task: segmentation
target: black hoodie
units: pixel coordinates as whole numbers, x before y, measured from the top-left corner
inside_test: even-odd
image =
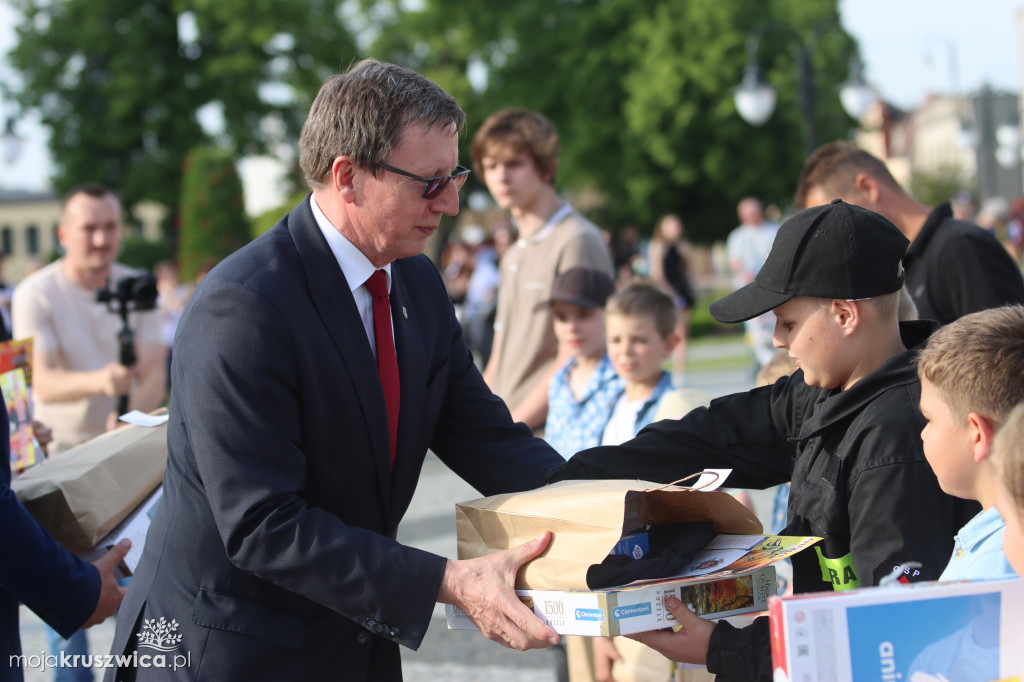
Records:
[[[759,489],[792,480],[786,535],[819,536],[823,541],[793,557],[795,592],[800,593],[874,585],[909,561],[922,566],[906,575],[909,580],[936,580],[949,560],[955,533],[981,509],[978,504],[944,494],[924,457],[920,433],[924,423],[919,411],[920,386],[914,362],[915,347],[922,346],[936,326],[929,322],[901,322],[901,336],[908,351],[890,357],[881,367],[843,392],[806,386],[801,370],[767,387],[720,398],[680,419],[653,423],[624,445],[584,450],[548,475],[549,482],[571,479],[619,478],[671,482],[705,468],[733,468],[727,486]],[[761,618],[742,630],[720,622],[711,637],[707,668],[722,680],[772,680],[767,618]]]

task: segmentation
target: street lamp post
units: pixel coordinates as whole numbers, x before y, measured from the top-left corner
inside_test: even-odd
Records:
[[[794,45],[798,75],[798,98],[800,114],[803,121],[805,150],[808,155],[816,148],[815,105],[816,87],[813,60],[820,39],[827,30],[839,27],[832,20],[816,23],[805,42],[789,24],[775,19],[768,19],[755,26],[747,38],[747,62],[743,83],[735,89],[735,103],[740,114],[749,124],[757,126],[762,124],[772,115],[776,100],[776,89],[764,79],[758,60],[759,45],[764,35],[772,29],[780,29]],[[874,93],[864,80],[861,63],[854,40],[854,54],[851,59],[849,79],[840,86],[840,98],[845,110],[855,119],[860,119],[874,100]]]

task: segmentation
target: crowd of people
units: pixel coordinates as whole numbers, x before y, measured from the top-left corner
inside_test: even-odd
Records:
[[[97,303],[95,292],[129,273],[116,263],[121,208],[109,188],[79,187],[64,202],[59,233],[65,255],[15,288],[12,315],[14,337],[34,337],[35,409],[53,428],[52,456],[115,426],[115,400],[148,412],[162,402],[170,382],[167,467],[162,499],[128,590],[112,579],[124,545],[91,566],[62,550],[13,498],[6,454],[0,480],[0,518],[22,561],[2,563],[2,654],[18,654],[17,604],[25,603],[54,629],[54,646],[81,652],[73,632],[118,612],[112,652],[132,659],[152,622],[171,619],[191,658],[188,672],[127,664],[105,671],[107,680],[231,679],[402,680],[400,647],[419,648],[437,602],[459,606],[488,639],[518,651],[561,644],[562,638],[515,597],[515,572],[546,549],[551,533],[503,552],[466,560],[448,559],[395,541],[428,449],[483,495],[524,491],[567,479],[622,478],[669,483],[706,468],[732,468],[729,485],[747,489],[789,484],[778,522],[783,534],[822,538],[792,559],[792,590],[801,593],[872,587],[913,563],[912,581],[1006,578],[1024,569],[1024,284],[1018,264],[989,231],[954,217],[949,203],[927,208],[902,189],[880,160],[846,142],[827,144],[811,155],[796,185],[797,212],[777,226],[754,196],[742,198],[727,250],[737,290],[710,305],[711,316],[726,324],[745,324],[760,366],[786,365],[754,390],[713,400],[684,386],[687,320],[697,301],[683,219],[666,214],[645,249],[634,235],[613,251],[603,233],[557,192],[558,132],[541,112],[507,108],[488,117],[472,135],[471,164],[510,223],[495,231],[466,225],[440,271],[421,253],[444,216],[456,216],[469,169],[458,165],[458,140],[467,118],[454,98],[422,74],[368,59],[325,81],[301,131],[298,159],[311,193],[271,230],[227,258],[189,292],[167,264],[160,269],[164,309],[132,316],[139,359],[130,367],[117,360],[117,319]],[[742,628],[700,619],[681,602],[666,603],[682,627],[614,640],[568,640],[573,680],[772,680],[767,617]],[[21,670],[0,668],[0,679],[21,679]]]

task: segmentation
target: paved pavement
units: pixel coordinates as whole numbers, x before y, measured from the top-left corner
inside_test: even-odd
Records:
[[[443,606],[438,605],[423,645],[418,652],[403,651],[403,668],[408,682],[444,680],[451,682],[557,682],[562,653],[558,648],[521,653],[511,651],[487,640],[476,632],[447,630]],[[431,453],[425,462],[419,487],[399,531],[398,539],[404,543],[448,557],[456,557],[456,545],[453,502],[477,498],[477,492],[453,474]],[[748,389],[753,385],[753,366],[741,366],[734,369],[709,371],[693,370],[686,374],[686,386],[706,391],[713,397]],[[47,649],[43,623],[24,606],[21,610],[23,651],[27,654],[39,653]],[[730,336],[718,342],[694,347],[691,352],[691,359],[744,356],[743,342]],[[108,653],[113,635],[113,618],[87,631],[92,653]],[[766,526],[771,510],[773,491],[752,491],[756,512]],[[53,674],[27,670],[25,682],[50,682]]]

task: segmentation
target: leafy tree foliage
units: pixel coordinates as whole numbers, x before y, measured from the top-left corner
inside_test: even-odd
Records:
[[[183,280],[193,280],[203,267],[214,264],[247,243],[251,238],[251,228],[244,212],[242,186],[231,155],[220,147],[204,146],[195,149],[186,156],[184,167],[184,186],[182,187],[180,245],[178,257],[179,266]]]
[[[38,109],[52,133],[50,146],[56,165],[55,187],[60,193],[83,181],[100,181],[116,189],[129,207],[144,197],[177,208],[183,158],[189,149],[209,139],[239,154],[259,152],[268,143],[268,116],[282,121],[285,133],[294,135],[310,100],[323,78],[345,66],[355,56],[356,49],[334,2],[327,0],[129,0],[10,0],[22,18],[16,29],[19,42],[9,55],[24,84],[16,94],[22,106]],[[213,121],[213,136],[200,123],[201,110]]]
[[[940,167],[932,172],[917,170],[912,174],[909,180],[909,190],[912,195],[927,206],[934,206],[949,200],[965,188],[972,184],[972,180],[962,167],[956,164],[949,164]]]
[[[469,115],[470,136],[488,114],[505,106],[525,106],[545,112],[559,127],[563,152],[557,182],[566,190],[596,189],[605,201],[590,212],[608,228],[630,221],[649,228],[660,214],[672,211],[683,216],[691,237],[703,241],[723,237],[736,223],[735,204],[749,193],[784,206],[790,203],[803,159],[802,128],[798,110],[794,46],[783,31],[768,32],[760,48],[760,63],[780,95],[774,115],[762,128],[752,128],[738,116],[731,90],[742,80],[747,36],[760,21],[772,18],[787,23],[803,39],[820,23],[838,22],[837,0],[654,0],[638,3],[633,0],[519,0],[513,3],[464,0],[456,12],[443,0],[423,0],[416,10],[401,10],[402,4],[365,1],[362,9],[382,23],[372,51],[376,56],[407,65],[431,76],[457,96]],[[817,109],[818,138],[822,142],[844,136],[854,124],[842,110],[834,86],[845,79],[852,44],[838,30],[824,32],[813,57],[818,76]],[[487,74],[486,85],[474,87],[466,73],[471,67]]]
[[[84,180],[100,180],[120,190],[127,206],[144,197],[175,207],[185,151],[210,140],[239,155],[259,151],[269,140],[268,116],[281,122],[284,138],[292,143],[313,94],[325,76],[346,68],[360,52],[417,69],[450,91],[468,111],[470,136],[491,112],[510,105],[540,109],[556,123],[563,137],[559,187],[598,202],[576,201],[606,228],[633,221],[647,230],[665,211],[682,214],[691,237],[703,242],[723,237],[736,222],[735,204],[749,193],[784,206],[789,205],[803,157],[802,126],[798,111],[794,44],[781,29],[767,34],[760,47],[760,64],[780,95],[774,114],[762,128],[752,128],[737,115],[731,91],[743,77],[747,36],[761,22],[770,18],[788,24],[800,39],[838,19],[837,0],[515,0],[464,0],[456,6],[441,0],[107,0],[10,0],[20,13],[19,43],[10,56],[25,82],[18,95],[23,106],[38,108],[53,133],[51,145],[58,167],[55,183],[58,192]],[[813,56],[818,78],[816,123],[820,142],[843,137],[854,124],[841,109],[835,85],[844,80],[852,44],[837,29],[822,33]],[[199,111],[224,119],[220,131],[212,136],[200,123]]]
[[[121,247],[121,252],[118,258],[119,262],[132,267],[149,270],[153,270],[157,263],[164,260],[174,260],[174,251],[166,241],[151,241],[138,235],[130,235],[122,238]]]

